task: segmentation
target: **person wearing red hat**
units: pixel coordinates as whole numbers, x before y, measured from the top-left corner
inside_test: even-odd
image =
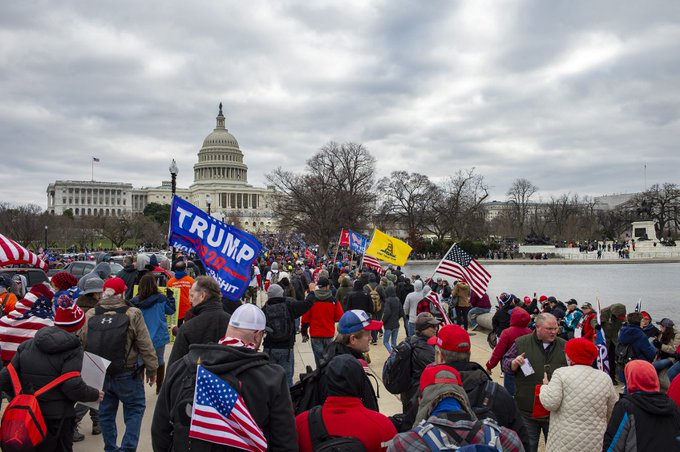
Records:
[[[127,287],[123,279],[114,277],[104,281],[102,297],[97,305],[86,313],[86,322],[81,331],[81,339],[85,350],[99,355],[112,361],[104,380],[104,389],[105,395],[100,405],[99,419],[106,450],[119,450],[117,438],[116,416],[119,403],[122,402],[125,413],[125,430],[120,449],[125,450],[136,450],[139,439],[141,424],[145,409],[145,400],[144,383],[141,370],[145,370],[148,383],[151,387],[155,383],[158,364],[156,353],[141,311],[137,308],[131,306],[124,298],[124,293]],[[108,334],[102,325],[112,325],[121,315],[127,316],[127,330],[119,334],[125,334],[124,338],[118,336],[111,338],[110,334],[119,333],[117,329]],[[124,344],[122,363],[118,360],[120,349],[105,346],[104,341],[119,340]],[[144,369],[138,367],[138,361],[143,361]]]
[[[38,330],[44,327],[53,325],[52,301],[54,294],[49,285],[45,283],[38,283],[31,287],[30,291],[20,300],[16,304],[13,310],[0,319],[0,356],[5,365],[11,361],[19,345],[34,336]]]
[[[605,433],[602,450],[613,451],[643,450],[648,451],[675,451],[680,450],[680,444],[677,438],[680,431],[680,409],[668,395],[660,392],[660,385],[657,373],[652,364],[643,360],[633,360],[626,364],[624,370],[628,393],[621,396],[620,400],[615,405]]]
[[[490,417],[495,419],[499,425],[515,431],[526,448],[528,444],[528,439],[526,427],[512,397],[505,388],[494,382],[483,367],[477,363],[470,360],[471,354],[471,345],[469,333],[458,325],[449,324],[440,328],[437,334],[428,340],[428,344],[435,346],[435,364],[448,364],[458,371],[470,403],[478,418],[482,419]],[[404,413],[403,425],[413,425],[417,414],[418,402],[412,403],[409,411]]]
[[[614,406],[618,399],[618,395],[608,375],[592,366],[598,355],[598,350],[593,342],[584,338],[576,338],[568,341],[564,347],[569,367],[562,367],[554,371],[549,382],[546,375],[539,395],[541,403],[550,413],[550,433],[547,439],[546,450],[558,452],[562,451],[585,452],[602,450],[602,439]]]

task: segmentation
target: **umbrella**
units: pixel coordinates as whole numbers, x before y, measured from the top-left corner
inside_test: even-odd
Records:
[[[4,235],[0,234],[0,266],[23,264],[27,264],[47,270],[48,269],[48,265],[34,253],[30,251]]]

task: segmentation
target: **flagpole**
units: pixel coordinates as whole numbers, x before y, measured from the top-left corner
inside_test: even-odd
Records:
[[[94,163],[94,158],[92,158],[91,161],[91,180],[94,181],[93,173]]]

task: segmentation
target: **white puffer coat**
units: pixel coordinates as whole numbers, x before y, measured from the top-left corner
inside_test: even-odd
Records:
[[[586,365],[574,365],[556,369],[549,384],[541,386],[540,399],[545,408],[551,412],[549,431],[545,452],[589,452],[602,450],[603,436],[614,406],[619,397],[608,375],[602,371]]]

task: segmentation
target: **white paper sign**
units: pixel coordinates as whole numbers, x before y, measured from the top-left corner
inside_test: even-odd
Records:
[[[88,352],[84,352],[83,365],[81,372],[81,376],[86,384],[101,391],[103,387],[106,371],[111,362],[111,361],[99,356]],[[99,408],[99,401],[93,402],[77,402],[80,404],[98,410]]]
[[[531,364],[527,358],[525,358],[524,363],[520,367],[525,376],[529,376],[535,373],[535,372]]]

